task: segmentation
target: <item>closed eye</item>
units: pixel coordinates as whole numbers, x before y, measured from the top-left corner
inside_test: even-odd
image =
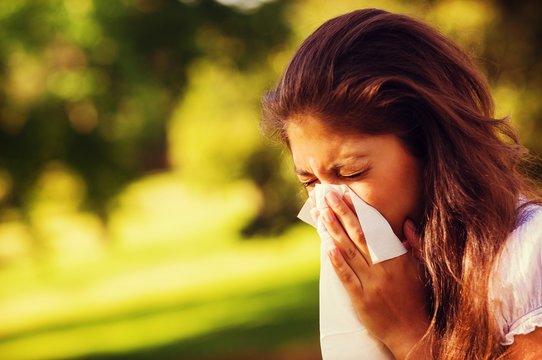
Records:
[[[343,174],[345,175],[339,174],[339,176],[340,178],[347,179],[351,180],[360,178],[366,175],[370,171],[371,167],[369,165],[368,167],[360,171],[358,171],[354,173],[348,174]]]
[[[357,172],[359,173],[356,173],[348,175],[340,175],[340,177],[349,179],[353,179],[358,177],[362,175],[364,173],[360,172]]]
[[[305,187],[309,187],[315,183],[318,180],[314,179],[313,180],[302,182],[300,183]]]

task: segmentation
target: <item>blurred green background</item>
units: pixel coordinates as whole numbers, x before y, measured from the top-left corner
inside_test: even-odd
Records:
[[[491,80],[499,116],[511,115],[523,141],[535,153],[542,154],[542,3],[537,0],[462,1],[458,0],[375,1],[179,0],[1,0],[0,5],[0,359],[78,358],[83,359],[318,359],[318,240],[312,229],[295,221],[295,215],[304,195],[290,172],[292,166],[283,148],[262,138],[258,129],[260,96],[273,86],[296,46],[324,20],[353,9],[373,6],[413,15],[438,27],[469,50]]]

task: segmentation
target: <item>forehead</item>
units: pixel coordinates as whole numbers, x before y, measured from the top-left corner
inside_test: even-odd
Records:
[[[322,121],[312,116],[304,116],[290,119],[287,123],[286,131],[290,148],[296,168],[310,167],[312,163],[327,163],[356,158],[363,156],[370,150],[374,141],[374,137],[372,136],[350,131],[340,131],[325,125]]]

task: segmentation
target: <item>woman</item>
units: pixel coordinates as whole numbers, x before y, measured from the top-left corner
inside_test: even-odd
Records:
[[[317,183],[345,184],[386,218],[397,236],[410,244],[412,250],[405,255],[377,264],[371,264],[361,227],[352,209],[351,199],[329,194],[326,200],[330,209],[320,214],[336,245],[329,255],[337,273],[347,290],[359,317],[373,335],[385,344],[397,359],[542,359],[542,211],[537,190],[518,169],[527,154],[507,120],[494,118],[492,100],[487,84],[464,51],[433,29],[411,18],[378,10],[371,9],[352,12],[328,21],[307,38],[295,54],[276,88],[264,97],[264,129],[283,140],[290,149],[299,179],[310,190]]]

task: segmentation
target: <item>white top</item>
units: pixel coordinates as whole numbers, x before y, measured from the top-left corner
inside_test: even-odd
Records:
[[[500,259],[496,265],[492,283],[490,287],[490,298],[495,306],[495,316],[501,331],[503,345],[511,345],[514,341],[514,336],[532,332],[537,327],[542,327],[542,206],[531,205],[526,208],[518,221],[518,227],[510,234]]]

